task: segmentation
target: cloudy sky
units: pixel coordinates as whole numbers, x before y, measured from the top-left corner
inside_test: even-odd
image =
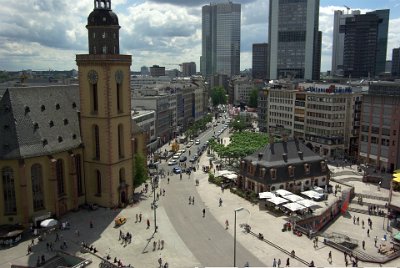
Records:
[[[87,17],[93,8],[93,0],[30,0],[18,1],[0,0],[0,66],[0,70],[20,70],[24,69],[43,70],[65,70],[76,69],[75,60],[75,54],[87,53],[87,36],[86,23]],[[121,27],[120,37],[121,53],[133,55],[133,61],[132,70],[139,70],[142,65],[150,66],[154,64],[162,65],[169,69],[178,68],[177,64],[188,61],[195,61],[198,65],[201,52],[201,6],[210,3],[210,1],[198,0],[112,0],[112,9],[118,14]],[[388,51],[386,58],[390,59],[393,47],[400,47],[400,0],[321,0],[320,17],[320,29],[323,33],[322,71],[329,70],[331,65],[331,57],[333,18],[333,11],[337,9],[345,10],[344,5],[364,11],[387,8],[391,9],[390,17]],[[233,2],[242,4],[241,53],[241,69],[251,68],[251,44],[256,43],[267,42],[268,16],[268,0],[237,0]],[[225,2],[229,0],[217,0],[212,2]]]

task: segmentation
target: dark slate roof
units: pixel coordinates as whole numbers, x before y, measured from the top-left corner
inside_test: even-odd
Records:
[[[119,24],[117,15],[109,9],[94,9],[90,14],[88,17],[88,22],[87,26],[118,26]]]
[[[16,88],[7,89],[0,101],[0,159],[20,159],[56,153],[79,147],[82,142],[80,133],[78,112],[79,110],[79,87],[76,85],[68,86],[54,86],[38,87]]]
[[[309,177],[329,175],[329,170],[327,166],[325,171],[322,171],[321,166],[321,161],[326,161],[321,156],[315,153],[301,142],[297,140],[290,140],[286,142],[277,142],[270,144],[251,155],[244,158],[245,162],[242,168],[241,173],[258,181],[266,184],[284,182],[296,179],[300,179]],[[252,164],[256,167],[254,175],[247,172],[247,165]],[[276,169],[276,179],[272,180],[270,176],[270,169],[272,168]],[[294,169],[294,177],[290,178],[288,167],[293,165]],[[307,162],[310,168],[310,173],[306,175],[304,166]],[[265,174],[262,178],[260,170],[265,167]],[[299,151],[302,153],[302,157],[300,157]]]

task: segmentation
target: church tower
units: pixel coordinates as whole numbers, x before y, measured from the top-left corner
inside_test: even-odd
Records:
[[[111,0],[94,0],[94,9],[88,17],[88,24],[87,22],[89,54],[77,55],[76,60],[79,72],[81,131],[82,138],[84,145],[84,166],[87,203],[96,203],[102,206],[111,207],[127,203],[128,198],[131,194],[132,178],[131,116],[130,77],[131,55],[119,55],[119,28],[118,18],[111,8]]]

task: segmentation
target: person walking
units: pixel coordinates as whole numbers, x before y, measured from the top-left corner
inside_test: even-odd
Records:
[[[150,221],[151,220],[147,219],[147,229],[151,228],[150,227]]]
[[[362,247],[364,251],[365,249],[365,240],[362,241]]]
[[[157,250],[156,249],[157,243],[156,241],[153,241],[153,251]]]
[[[276,267],[277,263],[275,258],[273,259],[273,263],[272,267]]]
[[[194,195],[192,198],[192,205],[194,205]]]
[[[139,216],[139,222],[141,222],[142,218],[142,213],[140,213]]]
[[[169,184],[170,180],[169,176],[167,179],[167,184]]]
[[[332,253],[333,252],[329,251],[328,256],[328,260],[331,265],[332,263]]]
[[[135,223],[139,222],[138,221],[138,214],[136,214],[136,219]]]
[[[204,207],[202,211],[203,215],[203,219],[205,216],[205,211]]]
[[[229,223],[227,219],[226,219],[225,223],[226,227],[226,231],[229,227]]]
[[[191,205],[192,201],[191,196],[189,196],[189,205]]]
[[[367,236],[370,237],[370,229],[367,229]]]
[[[377,247],[377,235],[374,239],[374,246]]]
[[[287,258],[286,263],[286,267],[290,267],[290,258]]]
[[[278,259],[277,266],[278,267],[280,267],[281,263],[281,259]]]
[[[221,197],[219,200],[219,207],[221,207],[223,202]]]
[[[162,261],[161,256],[158,260],[159,266],[161,268],[162,268]]]

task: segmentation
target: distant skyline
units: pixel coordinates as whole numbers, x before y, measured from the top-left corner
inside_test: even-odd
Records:
[[[23,69],[44,70],[64,70],[77,69],[75,62],[75,54],[87,54],[87,31],[85,27],[87,22],[87,17],[93,9],[93,0],[70,1],[50,0],[42,0],[10,1],[0,0],[1,7],[0,14],[0,70],[18,71]],[[132,71],[139,71],[141,66],[151,66],[155,64],[164,66],[168,69],[179,68],[179,63],[195,61],[198,69],[201,52],[201,7],[211,1],[197,0],[112,0],[112,9],[118,15],[121,28],[120,34],[121,54],[129,54],[133,55]],[[333,11],[338,9],[346,11],[345,5],[353,9],[359,9],[364,13],[372,10],[390,8],[390,18],[387,59],[391,59],[392,49],[400,46],[400,0],[384,0],[376,1],[354,0],[321,0],[319,24],[323,33],[321,70],[325,71],[331,68],[333,17]],[[268,30],[268,12],[269,0],[239,0],[231,2],[242,3],[241,49],[241,70],[251,68],[252,44],[267,42]],[[226,2],[221,0],[211,2]]]

